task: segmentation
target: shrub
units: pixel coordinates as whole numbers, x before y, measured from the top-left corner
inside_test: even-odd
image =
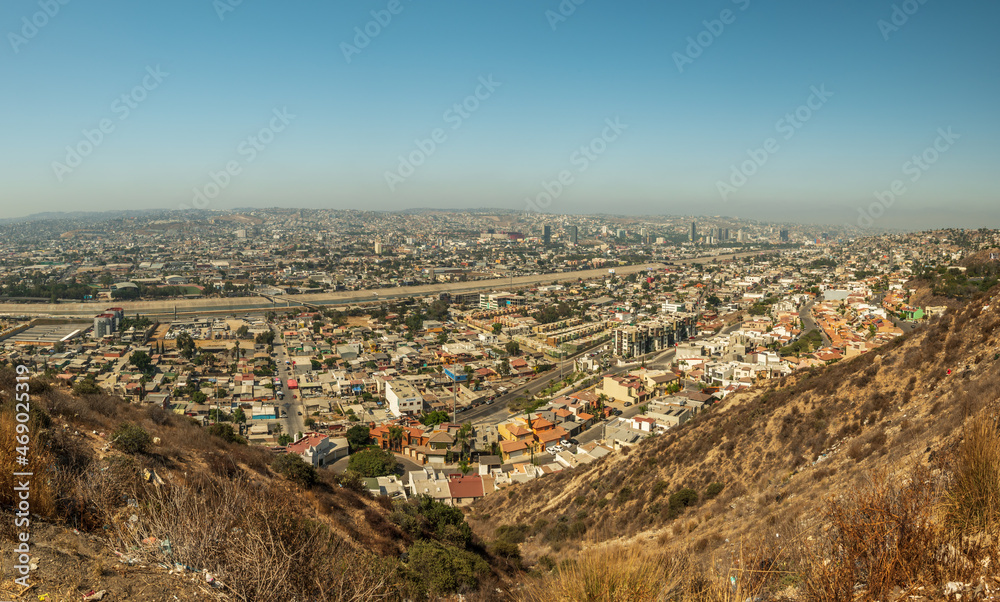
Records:
[[[686,507],[692,506],[698,502],[698,493],[691,488],[683,488],[670,496],[669,501],[669,517],[673,518],[681,514]]]
[[[938,546],[937,532],[932,522],[933,482],[926,469],[920,469],[904,484],[891,481],[883,474],[876,475],[868,485],[851,492],[842,498],[829,501],[824,516],[833,526],[829,540],[813,561],[811,573],[805,581],[810,600],[856,600],[856,584],[861,583],[867,590],[865,599],[885,599],[895,587],[903,587],[917,580],[922,571],[934,564],[933,557]]]
[[[724,488],[723,484],[718,482],[714,482],[709,485],[706,489],[704,495],[706,499],[712,499],[716,497]]]
[[[112,434],[111,438],[114,448],[129,454],[145,453],[148,449],[152,442],[152,438],[148,432],[143,428],[133,423],[121,423]]]
[[[434,541],[420,540],[408,550],[407,577],[411,584],[424,596],[442,596],[463,589],[472,589],[477,586],[479,578],[488,573],[489,568],[483,559],[472,553],[453,546],[447,546]]]
[[[291,453],[287,453],[278,456],[272,463],[272,468],[278,473],[292,481],[306,488],[310,487],[316,483],[318,476],[315,467],[304,460],[297,454]]]
[[[491,553],[495,556],[512,560],[521,561],[521,553],[519,545],[511,541],[509,541],[498,539],[491,545]]]
[[[217,423],[210,426],[208,430],[211,435],[218,437],[228,442],[246,445],[247,441],[245,438],[237,434],[232,425],[220,423]]]
[[[527,535],[529,529],[528,525],[520,524],[518,525],[504,525],[497,528],[495,532],[495,536],[497,540],[518,544],[523,542]]]
[[[368,448],[360,451],[350,456],[348,464],[348,469],[364,477],[375,477],[393,474],[397,463],[394,455],[389,451],[373,448]]]

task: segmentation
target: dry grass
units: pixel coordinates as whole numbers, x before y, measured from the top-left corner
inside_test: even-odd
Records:
[[[204,477],[186,485],[142,486],[134,492],[138,503],[136,507],[123,509],[111,519],[111,538],[117,548],[124,551],[135,550],[146,560],[181,564],[208,571],[223,582],[228,593],[238,600],[256,601],[315,600],[383,600],[395,595],[395,564],[359,550],[320,521],[308,518],[308,509],[285,491],[272,486]]]
[[[935,487],[928,471],[918,468],[905,483],[879,472],[863,487],[852,490],[843,497],[828,502],[825,518],[831,526],[828,540],[813,553],[812,569],[805,583],[811,599],[830,602],[855,600],[855,585],[862,584],[870,599],[882,599],[894,589],[920,580],[934,564],[931,560],[941,537],[932,517]]]
[[[748,599],[756,599],[789,573],[780,569],[784,552],[767,544],[763,538],[757,538],[753,544],[741,544],[733,557],[725,560],[717,559],[708,568],[695,564],[688,553],[674,554],[640,545],[596,547],[563,562],[548,573],[528,583],[520,598],[526,602],[547,602],[553,600],[564,602],[658,602],[662,601],[743,602]]]
[[[565,602],[651,602],[671,599],[681,592],[684,579],[684,567],[682,562],[675,557],[652,553],[637,547],[625,549],[611,546],[594,549],[558,567],[549,575],[529,583],[523,591],[522,599],[526,602],[549,602],[553,600]]]
[[[943,509],[947,524],[956,531],[963,533],[988,532],[991,536],[1000,533],[1000,440],[995,421],[983,413],[967,422],[964,431],[964,438],[956,454],[952,484],[943,501]]]

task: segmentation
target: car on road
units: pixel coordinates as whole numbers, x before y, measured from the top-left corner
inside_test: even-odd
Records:
[[[629,401],[624,403],[624,407],[630,407],[634,404],[633,403]]]
[[[613,410],[612,414],[616,416],[620,416],[624,413],[620,410],[614,409],[616,410]]]

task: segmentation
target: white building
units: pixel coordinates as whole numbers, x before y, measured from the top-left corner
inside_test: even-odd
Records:
[[[414,415],[422,413],[424,400],[415,387],[406,381],[396,380],[386,382],[385,389],[385,395],[388,405],[390,411],[395,417],[399,417],[405,414]]]

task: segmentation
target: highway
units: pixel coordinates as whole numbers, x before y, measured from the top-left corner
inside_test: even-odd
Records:
[[[128,315],[139,313],[151,318],[168,319],[174,315],[189,317],[201,315],[267,312],[284,308],[348,305],[431,295],[446,292],[454,294],[521,288],[599,278],[608,275],[608,268],[560,272],[466,282],[460,282],[325,293],[290,295],[217,298],[177,299],[150,301],[104,301],[82,302],[74,300],[63,300],[59,303],[0,304],[0,316],[29,317],[35,316],[76,318],[91,317],[110,305],[123,307]],[[744,257],[760,255],[769,251],[731,253],[670,260],[671,265],[690,264],[730,260],[734,257]],[[629,266],[612,267],[619,276],[666,268],[665,264],[656,262]]]

